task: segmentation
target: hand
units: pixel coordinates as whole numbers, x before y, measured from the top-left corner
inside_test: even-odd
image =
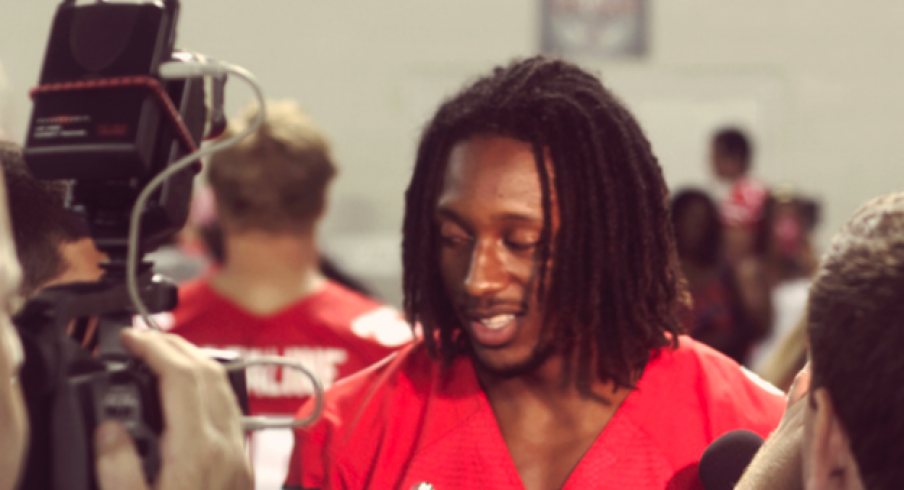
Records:
[[[758,490],[762,489],[779,490],[798,490],[803,488],[801,455],[804,433],[804,415],[807,404],[806,397],[810,387],[810,366],[809,361],[797,375],[786,396],[787,403],[786,410],[778,426],[758,452],[734,489],[739,490]]]
[[[204,356],[199,350],[178,336],[149,331],[127,329],[122,332],[122,341],[128,351],[148,365],[158,378],[165,428],[160,441],[161,467],[154,490],[244,490],[253,488],[250,466],[246,454],[238,404],[227,380],[224,368],[217,362]],[[148,490],[134,444],[125,428],[117,422],[108,421],[100,425],[95,435],[97,452],[96,469],[101,490]]]

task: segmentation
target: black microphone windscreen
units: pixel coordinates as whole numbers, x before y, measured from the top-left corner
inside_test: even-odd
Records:
[[[764,442],[764,439],[757,434],[746,430],[735,430],[725,434],[709,445],[701,457],[699,468],[700,479],[705,490],[732,490],[753,458]]]

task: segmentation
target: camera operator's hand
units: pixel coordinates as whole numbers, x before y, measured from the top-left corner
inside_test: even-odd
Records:
[[[201,351],[178,336],[126,328],[122,335],[123,344],[131,353],[145,362],[158,377],[165,427],[161,440],[161,467],[154,490],[245,490],[253,487],[250,465],[246,457],[239,407],[221,365],[203,355]],[[129,434],[121,424],[108,421],[98,427],[96,435],[98,481],[102,490],[147,490],[139,458]]]

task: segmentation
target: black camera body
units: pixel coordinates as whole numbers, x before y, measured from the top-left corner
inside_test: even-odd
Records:
[[[70,208],[83,215],[99,248],[106,253],[124,255],[130,212],[137,196],[148,181],[176,160],[190,153],[202,138],[206,119],[203,78],[163,81],[157,76],[161,63],[191,60],[191,55],[175,51],[174,44],[179,7],[177,0],[154,0],[143,3],[113,3],[104,1],[81,5],[72,0],[65,0],[58,8],[53,23],[38,87],[33,92],[34,104],[27,135],[24,156],[30,170],[38,179],[73,180]],[[196,166],[172,177],[152,199],[142,219],[142,251],[157,247],[186,223]]]
[[[88,89],[92,81],[136,76],[152,76],[160,63],[168,61],[173,49],[176,12],[155,2],[140,4],[116,4],[100,3],[81,5],[63,3],[57,12],[52,27],[40,80],[41,85],[60,83],[85,82],[77,97],[73,97],[74,90],[43,94],[35,100],[27,141],[27,159],[33,172],[40,177],[50,179],[86,179],[105,180],[139,177],[150,172],[154,161],[156,130],[165,115],[151,92],[136,86],[112,90]]]
[[[142,3],[113,3],[101,0],[80,6],[75,0],[63,0],[55,16],[38,87],[33,91],[34,107],[23,154],[29,169],[39,179],[71,181],[67,206],[85,220],[99,249],[110,257],[100,282],[62,285],[49,288],[30,300],[15,320],[27,357],[20,376],[32,429],[27,460],[19,489],[96,490],[94,439],[95,428],[105,420],[116,419],[129,430],[139,451],[148,482],[153,482],[160,468],[159,438],[165,428],[156,379],[148,368],[127,353],[119,340],[119,331],[131,327],[136,311],[125,286],[130,213],[138,196],[152,178],[199,146],[207,118],[202,77],[163,81],[158,74],[161,63],[191,60],[191,55],[173,50],[179,7],[178,0],[148,0]],[[196,168],[189,167],[173,175],[153,196],[142,215],[139,244],[139,258],[171,237],[186,223]],[[177,303],[176,286],[151,275],[151,264],[139,259],[139,293],[151,314],[173,309]],[[248,412],[244,371],[228,374],[244,414]],[[92,339],[78,338],[88,319],[97,325]],[[238,360],[221,352],[221,363]]]

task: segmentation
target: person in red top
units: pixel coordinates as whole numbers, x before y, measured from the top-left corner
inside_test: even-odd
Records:
[[[281,356],[300,363],[312,371],[325,386],[379,361],[411,339],[411,330],[394,309],[387,307],[331,281],[327,281],[315,292],[271,314],[259,314],[245,309],[239,304],[216,290],[209,281],[198,280],[180,287],[180,306],[173,312],[174,332],[196,344],[239,351],[246,358]],[[247,374],[250,409],[253,414],[294,415],[314,390],[306,376],[291,370],[250,369]]]
[[[724,127],[715,132],[712,138],[710,158],[713,174],[724,187],[719,196],[719,209],[725,232],[726,259],[733,265],[754,253],[757,227],[764,218],[764,212],[769,193],[767,186],[750,175],[752,163],[753,151],[751,143],[743,131],[734,127]]]
[[[266,120],[260,129],[236,145],[211,156],[208,178],[215,196],[217,213],[223,232],[225,258],[221,267],[208,277],[181,286],[178,308],[172,312],[173,332],[200,346],[237,350],[246,358],[278,355],[306,366],[326,386],[385,357],[412,339],[411,329],[395,311],[325,278],[320,271],[316,229],[325,208],[327,188],[336,171],[325,137],[293,102],[269,103]],[[248,369],[247,375],[250,410],[253,415],[293,415],[314,390],[309,380],[298,371],[272,367]],[[251,443],[255,463],[256,489],[278,488],[283,481],[292,444],[292,431],[271,431],[256,433]],[[239,131],[257,116],[254,108],[241,120],[233,122],[226,137]]]
[[[403,245],[405,305],[409,321],[421,324],[424,339],[380,363],[338,383],[328,392],[324,415],[317,423],[297,431],[286,489],[476,489],[699,488],[697,463],[706,445],[728,430],[746,428],[765,436],[779,421],[784,407],[783,396],[748,376],[735,362],[681,334],[675,314],[679,306],[678,267],[664,179],[648,142],[632,116],[594,76],[567,62],[535,57],[497,68],[445,102],[424,130],[406,200]],[[304,417],[311,409],[310,402],[298,414]]]

